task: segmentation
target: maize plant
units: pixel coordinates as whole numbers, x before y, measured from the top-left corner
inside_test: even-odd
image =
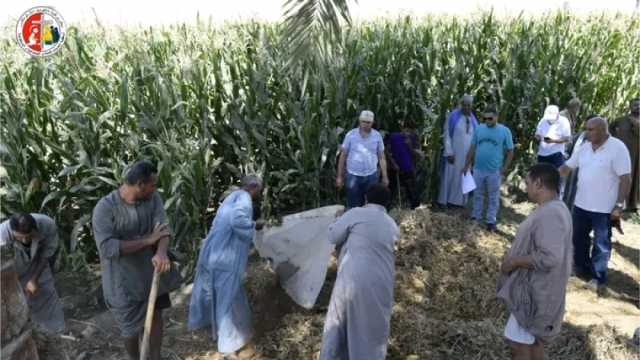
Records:
[[[96,251],[90,231],[90,214],[98,199],[119,185],[127,165],[140,158],[151,159],[159,165],[159,186],[176,239],[174,246],[195,258],[201,240],[209,226],[220,195],[244,173],[257,172],[265,178],[262,214],[268,217],[343,201],[334,184],[338,144],[364,108],[376,113],[376,125],[382,132],[397,131],[399,119],[415,119],[426,158],[419,165],[426,190],[424,201],[429,201],[437,189],[442,127],[447,112],[454,108],[463,92],[475,94],[477,108],[493,102],[501,110],[500,121],[511,128],[516,144],[515,176],[533,161],[533,132],[546,104],[564,104],[575,95],[584,101],[580,117],[596,112],[612,118],[626,112],[626,101],[639,94],[640,19],[621,15],[577,18],[563,12],[536,18],[497,19],[490,13],[466,20],[446,17],[408,18],[357,23],[343,30],[341,51],[330,57],[306,56],[297,67],[288,66],[291,55],[285,26],[253,22],[216,25],[202,21],[156,28],[104,29],[99,23],[90,29],[71,28],[62,52],[46,59],[29,58],[8,38],[0,39],[0,102],[3,217],[14,211],[42,211],[56,218],[67,251],[80,250],[87,261],[95,261]]]

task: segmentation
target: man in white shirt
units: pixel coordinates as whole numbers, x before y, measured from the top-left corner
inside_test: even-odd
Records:
[[[573,169],[579,169],[577,189],[573,214],[573,228],[574,262],[577,274],[589,275],[593,278],[588,282],[588,287],[596,290],[606,282],[607,276],[607,266],[611,251],[611,223],[620,219],[625,200],[630,189],[631,181],[631,165],[629,153],[623,142],[609,135],[607,121],[599,116],[588,120],[586,127],[586,138],[589,142],[580,147],[559,170],[561,175],[565,176]],[[591,240],[589,233],[594,230],[594,242],[590,254]]]
[[[347,209],[364,205],[365,194],[370,185],[377,183],[381,174],[381,183],[387,187],[389,183],[387,172],[386,161],[384,153],[384,145],[382,137],[378,131],[372,128],[374,120],[374,113],[368,110],[363,110],[359,117],[359,126],[351,130],[347,133],[341,146],[336,179],[336,185],[339,190],[345,185],[347,194]],[[380,166],[380,174],[377,170]],[[346,166],[346,177],[345,174],[345,164]]]
[[[538,156],[538,162],[543,163],[548,163],[558,168],[564,164],[565,144],[571,140],[571,126],[568,119],[560,114],[558,106],[554,105],[549,105],[545,110],[543,118],[539,122],[536,129],[535,138],[539,141]]]

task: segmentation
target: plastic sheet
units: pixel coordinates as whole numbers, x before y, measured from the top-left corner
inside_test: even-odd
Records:
[[[312,308],[316,301],[325,279],[329,260],[334,247],[328,240],[328,227],[335,219],[337,212],[344,210],[344,206],[338,205],[333,205],[290,215],[282,218],[282,226],[266,228],[262,231],[257,231],[254,239],[254,243],[261,257],[269,260],[272,267],[278,276],[282,287],[296,303],[308,309]]]

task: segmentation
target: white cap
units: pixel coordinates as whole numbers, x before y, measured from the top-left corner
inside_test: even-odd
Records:
[[[552,122],[557,120],[559,116],[559,107],[555,105],[551,105],[547,106],[544,112],[543,119],[547,120],[548,121],[552,121]]]
[[[368,110],[363,110],[360,115],[359,118],[359,120],[369,122],[373,122],[374,120],[374,114],[372,111]]]

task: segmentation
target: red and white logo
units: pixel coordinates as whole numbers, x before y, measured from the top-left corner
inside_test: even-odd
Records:
[[[16,40],[21,48],[31,55],[36,56],[46,56],[54,54],[60,49],[64,42],[66,37],[66,27],[63,19],[59,13],[52,7],[41,6],[32,8],[23,13],[18,21],[16,29]]]

